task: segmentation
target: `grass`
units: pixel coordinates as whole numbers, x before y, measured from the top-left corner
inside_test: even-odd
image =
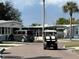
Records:
[[[0,45],[0,47],[14,47],[14,45]]]
[[[79,47],[79,40],[67,40],[63,41],[63,42],[66,48],[73,47]],[[79,56],[79,50],[73,50],[73,52],[76,52]]]
[[[4,41],[0,44],[21,44],[21,42],[13,41]]]
[[[16,44],[21,44],[21,42],[13,41],[4,41],[0,42],[0,47],[15,47]]]
[[[79,41],[77,40],[71,40],[70,42],[70,40],[66,42],[62,42],[64,43],[65,47],[79,47]]]

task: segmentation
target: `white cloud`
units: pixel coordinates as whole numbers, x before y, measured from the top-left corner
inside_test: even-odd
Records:
[[[25,5],[28,6],[26,5],[31,6],[36,2],[33,0],[12,0],[15,4],[20,5]]]
[[[25,8],[23,7],[29,6],[33,6],[34,3],[35,5],[35,1],[33,0],[12,0],[16,7]]]
[[[69,1],[73,1],[79,4],[79,0],[45,0],[46,2],[46,3],[47,6],[51,5],[55,5],[59,6],[59,7],[63,5],[67,2]],[[42,5],[42,0],[41,3]]]
[[[10,1],[15,5],[13,6],[20,8],[18,9],[23,9],[25,7],[34,6],[32,5],[36,4],[37,0],[0,0],[0,1],[4,1],[2,2],[6,1]]]
[[[20,8],[18,9],[22,9],[26,7],[33,6],[35,4],[42,4],[43,0],[7,0],[6,1],[10,1],[15,4],[14,5],[14,6]],[[56,5],[60,7],[61,6],[67,2],[69,1],[73,1],[78,3],[79,5],[79,0],[45,0],[46,2],[46,4],[47,6],[52,5]],[[1,1],[5,1],[5,0],[0,0]]]
[[[70,0],[46,0],[47,4],[57,4],[62,3],[62,4]]]

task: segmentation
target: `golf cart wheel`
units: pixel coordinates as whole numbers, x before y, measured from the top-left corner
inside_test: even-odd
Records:
[[[44,50],[46,50],[47,49],[44,45]]]

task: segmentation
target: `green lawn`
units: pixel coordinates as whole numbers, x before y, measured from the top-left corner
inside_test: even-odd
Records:
[[[22,42],[12,41],[3,41],[1,42],[0,43],[0,47],[14,47],[18,45],[16,44],[22,44]]]
[[[15,41],[4,41],[0,44],[21,44],[21,42]]]
[[[64,43],[65,47],[79,47],[79,41],[77,40],[71,40],[70,42],[70,40],[66,42],[62,42]]]
[[[14,47],[14,45],[0,45],[0,47]]]
[[[71,40],[63,42],[66,48],[73,47],[79,47],[79,40],[72,40],[70,41]],[[79,50],[75,50],[72,52],[77,52],[75,53],[79,54]]]

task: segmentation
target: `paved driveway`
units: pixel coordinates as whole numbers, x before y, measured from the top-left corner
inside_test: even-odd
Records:
[[[62,44],[60,42],[59,45],[59,49],[57,50],[43,50],[43,43],[25,43],[22,45],[17,47],[13,47],[7,50],[3,56],[3,58],[1,59],[79,59],[79,57],[76,53],[72,53],[70,50],[64,49]]]

